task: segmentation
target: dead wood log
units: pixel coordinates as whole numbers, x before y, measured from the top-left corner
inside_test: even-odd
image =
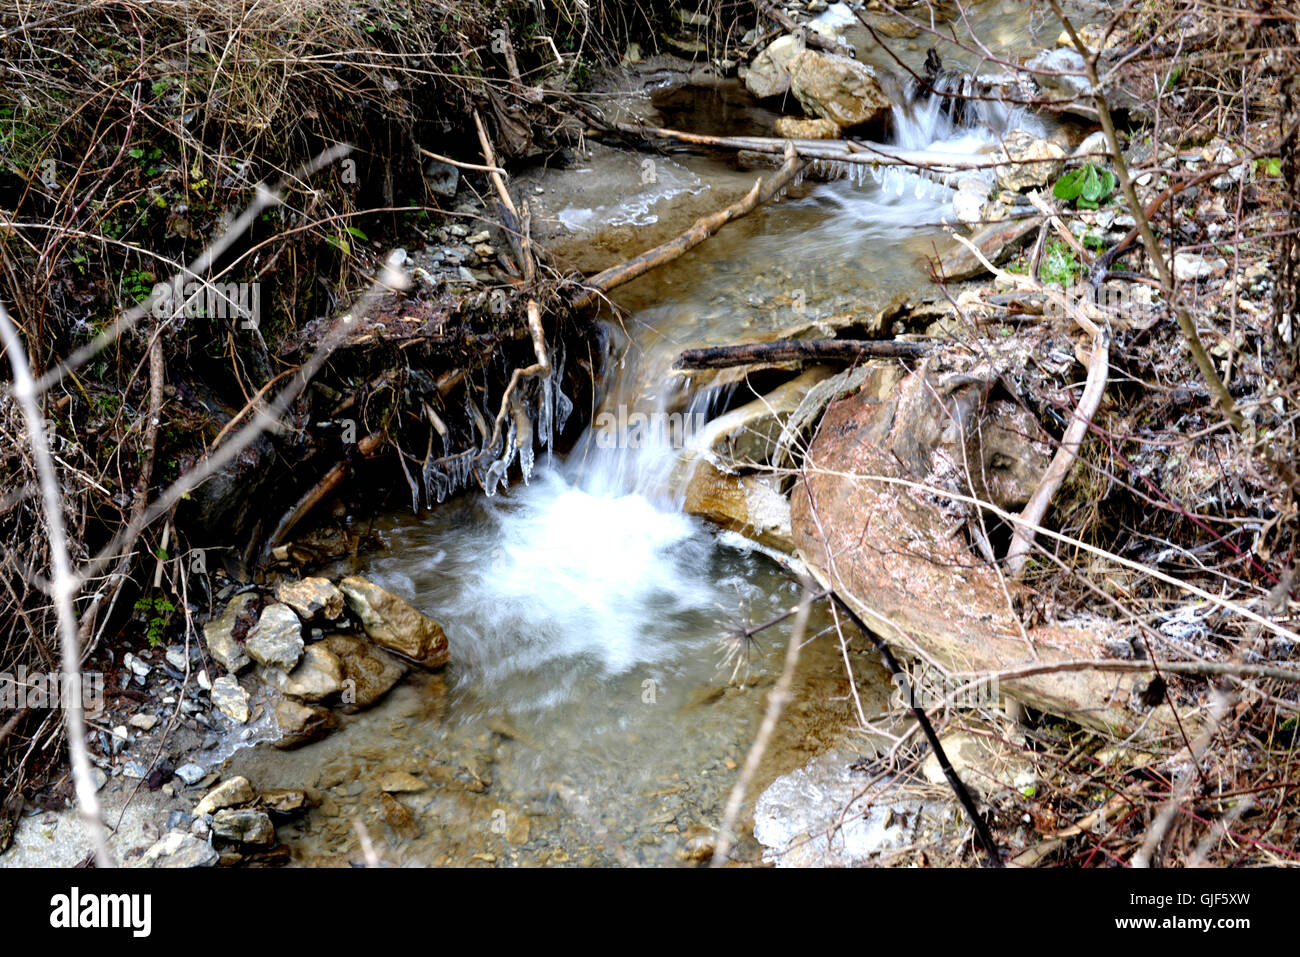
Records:
[[[680,256],[709,238],[726,224],[747,214],[788,186],[803,167],[803,163],[792,148],[787,148],[785,161],[781,168],[767,180],[759,178],[746,196],[721,210],[700,218],[682,234],[623,263],[599,273],[585,282],[585,290],[574,300],[573,308],[580,309],[591,304],[602,294]]]
[[[757,362],[776,362],[810,360],[854,360],[862,358],[917,358],[925,355],[935,347],[936,343],[924,341],[825,339],[812,340],[787,340],[684,350],[674,367],[686,369],[701,369],[724,368]]]

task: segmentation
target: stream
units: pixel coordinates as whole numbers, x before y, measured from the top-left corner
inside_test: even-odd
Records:
[[[245,774],[260,787],[318,788],[320,806],[278,832],[300,865],[358,864],[363,857],[354,820],[361,823],[385,863],[397,865],[675,865],[701,860],[754,737],[791,634],[788,619],[747,641],[733,637],[739,624],[763,622],[796,606],[801,590],[788,561],[682,512],[682,442],[603,442],[591,431],[563,461],[540,450],[527,478],[494,495],[464,494],[430,511],[384,515],[374,526],[385,546],[355,569],[440,621],[449,637],[453,661],[442,673],[409,676],[376,708],[349,718],[331,738],[296,752],[242,749],[229,760],[228,773]],[[692,392],[669,368],[683,348],[758,338],[849,311],[868,316],[900,293],[926,290],[923,258],[947,244],[940,223],[951,218],[951,190],[902,170],[873,175],[847,170],[837,181],[805,181],[679,259],[616,291],[624,318],[609,327],[610,357],[598,414],[712,416],[753,397],[737,387]],[[816,604],[810,620],[790,704],[748,794],[736,857],[756,861],[761,850],[750,834],[753,799],[769,782],[835,745],[870,754],[872,739],[859,732],[845,667],[851,668],[868,720],[885,712],[891,687],[867,641],[848,630],[842,646],[824,603]],[[934,102],[924,98],[894,110],[897,144],[968,152],[996,141],[996,126],[1035,126],[1031,119],[990,114],[956,129]],[[743,101],[735,88],[668,94],[657,102],[661,124],[701,132],[757,132],[776,115]],[[751,183],[758,173],[738,171],[722,156],[675,153],[660,159],[664,181],[698,193],[716,183]],[[985,3],[991,43],[1003,49],[1028,39],[1028,15],[1019,3]],[[624,211],[586,208],[576,195],[565,209],[575,230],[597,217],[653,215],[657,202],[673,202],[672,189],[657,197],[627,197]],[[379,781],[393,770],[408,772],[429,787],[385,798]],[[870,37],[856,28],[848,36],[865,50]],[[919,65],[924,47],[905,57]]]

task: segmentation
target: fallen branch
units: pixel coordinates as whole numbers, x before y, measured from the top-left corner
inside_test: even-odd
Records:
[[[802,168],[803,164],[792,147],[787,147],[785,164],[768,180],[760,177],[748,194],[726,208],[700,218],[688,229],[674,239],[646,251],[628,261],[599,273],[585,282],[586,288],[573,303],[573,308],[580,309],[594,302],[598,296],[684,254],[713,235],[726,224],[747,214],[785,188]]]
[[[939,344],[925,341],[824,339],[812,340],[780,340],[771,342],[712,347],[685,350],[675,364],[675,368],[692,369],[713,369],[730,367],[758,362],[772,362],[839,359],[856,360],[862,358],[917,358],[925,355]]]
[[[1039,486],[1021,513],[1024,524],[1017,524],[1006,558],[1006,573],[1015,580],[1022,576],[1029,552],[1034,542],[1035,530],[1040,524],[1053,497],[1076,461],[1080,447],[1106,389],[1108,374],[1109,334],[1101,328],[1093,338],[1085,389],[1063,438]]]
[[[807,46],[813,47],[833,54],[855,58],[857,53],[852,47],[824,35],[806,24],[800,25],[772,3],[760,0],[754,4],[761,13],[778,23],[788,32],[801,36]]]
[[[279,545],[293,528],[328,494],[335,489],[350,472],[351,466],[345,461],[337,464],[323,477],[319,483],[302,496],[292,509],[280,520],[265,546],[264,553],[269,555],[272,549]],[[357,445],[357,450],[362,456],[370,455],[379,448],[383,438],[382,433],[375,432],[365,436]]]
[[[995,167],[990,156],[978,154],[959,154],[927,150],[902,150],[882,144],[856,141],[761,137],[714,136],[628,123],[610,124],[609,128],[624,134],[646,138],[665,138],[689,144],[721,149],[730,149],[782,155],[791,144],[797,155],[804,160],[829,161],[880,167],[902,166],[944,172]]]

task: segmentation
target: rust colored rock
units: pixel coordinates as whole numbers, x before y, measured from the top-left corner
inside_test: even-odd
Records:
[[[367,634],[376,644],[402,655],[427,668],[437,668],[446,664],[450,657],[447,639],[440,624],[420,612],[403,599],[360,576],[352,576],[341,580],[340,585],[349,605],[360,619]]]

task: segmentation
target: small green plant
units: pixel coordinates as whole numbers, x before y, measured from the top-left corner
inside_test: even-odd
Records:
[[[160,596],[154,597],[145,596],[137,600],[133,609],[146,620],[146,635],[152,648],[161,644],[172,615],[176,610],[174,605],[165,597]]]
[[[1050,284],[1054,283],[1064,287],[1071,286],[1082,272],[1083,268],[1073,250],[1061,240],[1052,240],[1046,245],[1040,266],[1040,276],[1043,281]]]
[[[1089,163],[1064,175],[1058,180],[1053,189],[1054,196],[1065,201],[1073,201],[1079,209],[1095,209],[1114,192],[1116,181],[1114,174]]]
[[[1277,157],[1270,157],[1266,158],[1259,158],[1254,161],[1254,167],[1257,174],[1262,169],[1265,176],[1270,177],[1279,177],[1282,173],[1281,160]]]

